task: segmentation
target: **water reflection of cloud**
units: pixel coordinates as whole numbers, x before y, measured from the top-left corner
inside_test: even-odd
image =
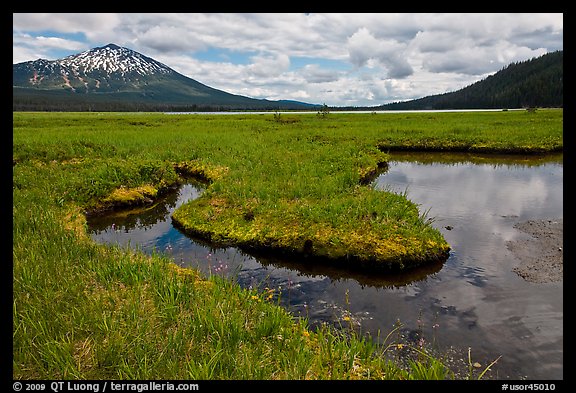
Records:
[[[561,189],[561,167],[553,167],[548,170],[538,170],[516,166],[470,165],[428,165],[405,162],[393,162],[386,174],[380,176],[376,181],[380,188],[388,186],[398,193],[408,189],[407,197],[411,200],[443,218],[458,217],[476,217],[490,215],[516,215],[520,217],[535,214],[534,209],[552,204],[562,206],[562,192],[553,193],[550,191]]]
[[[557,375],[563,373],[558,368],[558,342],[562,335],[562,294],[557,291],[562,285],[536,288],[515,276],[511,269],[517,263],[507,250],[506,242],[524,235],[514,228],[515,223],[531,219],[548,219],[563,216],[563,168],[561,163],[550,162],[534,165],[475,163],[432,163],[403,162],[390,162],[388,171],[376,180],[377,187],[383,189],[407,190],[407,197],[420,206],[421,211],[429,209],[428,216],[436,218],[432,224],[440,230],[452,247],[451,255],[432,286],[425,282],[417,284],[421,289],[419,296],[406,299],[422,308],[424,316],[433,319],[436,312],[443,330],[436,333],[445,344],[457,344],[461,339],[453,335],[464,337],[467,343],[476,348],[486,348],[486,356],[502,353],[511,360],[500,360],[501,366],[516,368],[518,363],[545,357],[551,359],[551,371]],[[538,375],[538,371],[532,370],[533,375]],[[488,342],[496,343],[491,347]]]
[[[392,162],[387,172],[376,179],[377,188],[402,192],[407,189],[407,197],[420,206],[421,212],[428,211],[428,216],[434,218],[434,225],[441,230],[456,254],[463,255],[472,260],[471,264],[487,263],[491,266],[488,273],[499,274],[500,267],[492,262],[501,258],[505,249],[505,242],[519,235],[507,217],[514,216],[518,221],[530,218],[562,216],[562,165],[549,164],[533,167],[517,165],[467,164],[442,164],[438,163],[426,164],[410,162]],[[505,263],[503,269],[508,267]]]

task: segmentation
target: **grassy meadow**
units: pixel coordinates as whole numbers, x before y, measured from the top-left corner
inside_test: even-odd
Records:
[[[562,150],[563,110],[534,111],[366,114],[286,114],[198,115],[147,113],[13,113],[13,378],[18,379],[452,379],[455,374],[438,358],[414,349],[412,361],[398,361],[396,351],[403,346],[387,331],[376,342],[352,331],[340,332],[325,327],[313,331],[261,293],[240,289],[237,285],[216,276],[205,277],[193,269],[180,269],[162,254],[147,256],[138,252],[94,243],[86,234],[85,214],[136,204],[146,204],[190,176],[203,179],[210,185],[200,198],[176,210],[173,219],[183,230],[218,244],[323,257],[329,261],[346,261],[350,267],[365,269],[404,268],[444,258],[450,246],[430,224],[429,217],[404,196],[373,189],[369,179],[387,164],[389,150],[452,150],[474,152],[542,153]]]

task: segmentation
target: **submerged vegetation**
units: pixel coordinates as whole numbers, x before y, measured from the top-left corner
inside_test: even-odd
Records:
[[[147,204],[182,181],[183,176],[197,177],[211,183],[202,196],[174,212],[174,220],[187,231],[217,243],[325,257],[330,261],[345,260],[366,268],[380,265],[405,267],[440,258],[450,247],[417,206],[404,196],[376,190],[366,181],[388,160],[387,151],[393,149],[522,152],[562,151],[562,110],[494,112],[374,114],[289,115],[298,121],[276,121],[274,115],[192,115],[97,113],[13,113],[13,377],[19,379],[101,379],[432,379],[455,378],[440,359],[421,352],[408,363],[397,362],[395,353],[404,346],[382,331],[385,340],[374,340],[354,331],[343,334],[324,326],[314,331],[259,292],[246,290],[217,276],[203,277],[196,270],[179,268],[162,254],[147,256],[138,252],[94,243],[86,234],[85,214],[133,204]]]

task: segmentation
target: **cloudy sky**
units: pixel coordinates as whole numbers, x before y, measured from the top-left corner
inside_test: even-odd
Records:
[[[373,106],[454,91],[480,80],[514,62],[524,61],[557,50],[563,50],[563,14],[545,13],[510,14],[497,13],[463,14],[449,13],[431,14],[409,13],[348,13],[213,14],[125,13],[65,13],[59,14],[13,13],[13,64],[42,58],[53,60],[111,43],[129,48],[160,61],[182,74],[214,88],[254,98],[290,99],[333,106]]]

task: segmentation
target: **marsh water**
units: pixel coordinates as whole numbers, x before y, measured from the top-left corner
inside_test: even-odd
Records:
[[[322,322],[336,326],[353,324],[360,331],[382,339],[400,322],[402,337],[430,346],[453,357],[455,367],[466,365],[469,347],[473,361],[485,367],[498,357],[502,356],[490,371],[490,379],[563,379],[563,282],[535,283],[526,281],[512,270],[520,262],[507,248],[506,243],[527,235],[514,228],[515,223],[535,219],[563,219],[563,155],[527,156],[476,155],[433,153],[392,153],[388,168],[374,180],[373,186],[378,189],[401,193],[417,204],[451,245],[450,255],[446,261],[401,274],[387,275],[366,275],[322,266],[312,267],[299,261],[249,255],[234,247],[222,249],[184,235],[172,225],[170,215],[180,205],[201,195],[202,186],[188,183],[149,208],[88,218],[89,234],[98,242],[124,245],[150,252],[157,251],[170,255],[178,265],[200,269],[206,274],[219,274],[237,281],[241,286],[274,289],[280,303],[295,315],[307,317],[312,327]]]

